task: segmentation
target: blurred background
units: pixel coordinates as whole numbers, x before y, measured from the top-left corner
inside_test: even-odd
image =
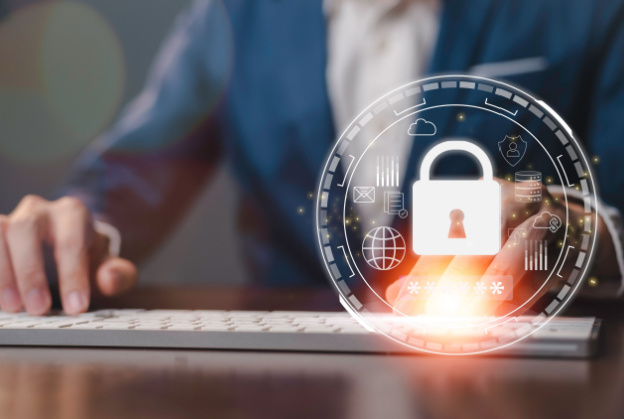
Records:
[[[81,150],[107,128],[114,120],[126,103],[140,91],[155,54],[177,15],[190,1],[184,0],[0,0],[0,213],[9,213],[25,194],[31,193],[53,199],[64,180],[68,169]],[[245,271],[237,249],[233,212],[237,198],[234,184],[223,167],[217,177],[202,195],[181,227],[141,269],[141,284],[224,284],[238,285],[245,282]]]

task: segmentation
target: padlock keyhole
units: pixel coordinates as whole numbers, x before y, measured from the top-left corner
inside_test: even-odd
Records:
[[[451,222],[448,237],[450,239],[465,239],[466,237],[465,231],[463,223],[464,217],[464,212],[458,209],[454,209],[456,210],[451,211],[449,216]]]

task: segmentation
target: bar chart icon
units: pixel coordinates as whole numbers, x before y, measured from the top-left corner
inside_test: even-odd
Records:
[[[377,156],[377,164],[376,179],[377,187],[399,187],[399,156]]]
[[[525,243],[525,271],[543,271],[548,270],[548,243],[544,240],[527,240]]]

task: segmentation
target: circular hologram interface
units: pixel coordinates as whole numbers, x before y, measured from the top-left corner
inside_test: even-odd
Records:
[[[326,269],[343,305],[362,325],[414,350],[451,355],[477,354],[503,348],[529,337],[560,312],[576,292],[586,276],[596,242],[597,204],[596,188],[588,158],[565,121],[544,102],[511,85],[484,78],[460,75],[435,77],[413,82],[389,93],[361,112],[332,147],[320,178],[316,208],[317,236]]]

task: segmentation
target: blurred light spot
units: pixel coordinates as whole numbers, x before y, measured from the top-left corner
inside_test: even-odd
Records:
[[[71,1],[39,2],[20,9],[0,27],[0,152],[7,157],[28,164],[39,164],[78,152],[109,124],[117,111],[123,95],[125,80],[124,58],[116,35],[105,20],[93,9],[82,3]]]
[[[51,14],[47,24],[42,53],[43,63],[42,70],[48,97],[52,105],[64,118],[73,130],[81,137],[93,137],[111,120],[119,105],[123,94],[125,80],[123,54],[115,34],[105,20],[92,9],[80,2],[60,2]]]

